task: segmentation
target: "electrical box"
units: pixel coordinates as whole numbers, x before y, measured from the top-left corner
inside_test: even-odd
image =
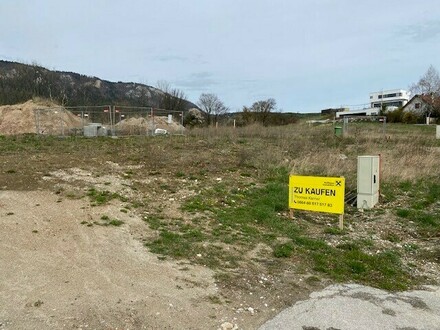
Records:
[[[108,132],[106,128],[101,125],[103,124],[99,123],[90,123],[89,125],[85,126],[84,127],[84,136],[88,137],[107,136],[108,134]]]
[[[88,126],[84,126],[84,136],[89,137],[96,137],[98,134],[98,126],[94,125],[86,125]]]
[[[357,187],[357,209],[368,209],[374,207],[374,205],[378,203],[379,199],[380,161],[380,156],[358,156],[358,160]]]

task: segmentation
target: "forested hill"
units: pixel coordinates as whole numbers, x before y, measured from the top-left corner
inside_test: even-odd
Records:
[[[92,105],[105,105],[110,104],[137,106],[147,106],[158,107],[166,109],[184,111],[198,106],[182,98],[182,92],[171,89],[166,92],[150,86],[136,83],[112,82],[71,72],[52,71],[37,65],[30,65],[0,60],[0,105],[13,104],[24,102],[35,97],[40,97],[50,99],[60,104],[67,106]]]

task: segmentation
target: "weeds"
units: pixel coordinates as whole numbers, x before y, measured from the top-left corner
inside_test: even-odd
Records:
[[[126,199],[116,193],[112,193],[108,191],[99,191],[94,188],[90,188],[87,193],[92,203],[91,204],[92,206],[96,206],[106,204],[113,199],[117,199],[124,200]]]
[[[241,256],[261,242],[271,246],[273,257],[288,260],[294,257],[308,263],[315,272],[323,274],[337,281],[356,281],[390,290],[400,290],[409,287],[413,279],[401,265],[399,254],[391,250],[378,253],[370,253],[374,245],[371,240],[361,240],[353,242],[346,242],[335,247],[329,246],[323,239],[308,237],[305,231],[287,218],[287,170],[282,168],[268,173],[263,186],[251,188],[244,191],[238,190],[225,185],[206,190],[194,197],[189,199],[183,204],[182,209],[188,212],[199,213],[209,213],[212,219],[207,227],[187,230],[181,226],[172,230],[169,224],[165,225],[165,219],[151,218],[149,222],[151,227],[160,230],[159,238],[148,245],[153,252],[180,258],[186,258],[198,263],[207,264],[208,260],[204,256],[208,251],[210,267],[217,267],[224,264],[227,258],[231,259],[229,264],[237,264],[237,256],[222,249],[212,249],[216,242],[235,246]],[[325,229],[324,233],[343,236],[345,232],[338,229]],[[239,201],[232,207],[225,201],[225,197]],[[205,250],[200,249],[200,242],[205,242]],[[287,242],[279,244],[279,238]],[[206,242],[211,242],[208,249]],[[198,252],[202,257],[196,258]],[[240,198],[235,197],[240,192]]]
[[[0,167],[0,181],[10,189],[32,189],[40,187],[42,173],[46,173],[48,179],[55,179],[49,175],[54,169],[75,167],[80,162],[83,168],[103,167],[106,161],[116,162],[122,166],[143,164],[143,168],[121,171],[120,175],[132,181],[141,202],[135,199],[129,201],[116,193],[91,188],[86,193],[92,205],[104,205],[115,199],[126,202],[127,206],[120,208],[121,213],[148,214],[144,219],[157,236],[146,241],[150,250],[164,257],[181,258],[217,269],[221,281],[231,280],[230,267],[236,272],[243,268],[254,269],[256,261],[249,254],[256,246],[263,245],[268,248],[258,256],[260,270],[271,262],[277,264],[269,271],[282,272],[283,268],[295,265],[319,278],[324,277],[339,281],[354,281],[388,289],[401,289],[417,283],[401,260],[404,253],[436,262],[436,250],[426,250],[425,243],[413,240],[439,237],[440,164],[439,155],[440,141],[435,140],[432,127],[388,125],[385,136],[380,125],[370,123],[350,124],[348,135],[343,138],[334,138],[333,125],[311,126],[301,123],[284,127],[270,127],[250,126],[242,128],[194,129],[186,137],[169,139],[153,139],[132,137],[125,139],[61,139],[31,135],[12,137],[0,137],[0,152],[2,156]],[[287,179],[289,173],[346,177],[347,190],[356,190],[356,157],[364,154],[382,154],[381,198],[382,208],[368,213],[371,222],[380,212],[381,217],[391,214],[389,221],[397,221],[404,228],[403,233],[384,232],[378,236],[387,243],[386,248],[378,246],[377,241],[353,240],[353,232],[348,229],[341,231],[322,223],[322,218],[309,213],[297,212],[295,221],[287,217]],[[176,197],[175,204],[181,203],[181,217],[176,219],[166,216],[162,202],[182,190],[188,190],[190,194],[183,193]],[[122,221],[108,217],[100,220],[102,225],[122,225]],[[347,215],[347,223],[358,214],[351,209]],[[53,189],[52,181],[43,179],[47,189]],[[153,179],[147,184],[142,183],[140,177]],[[409,243],[403,235],[414,235]],[[31,169],[28,165],[30,156],[33,160]]]
[[[110,226],[121,226],[123,223],[124,225],[124,221],[116,219],[113,219],[109,221],[108,224]]]
[[[286,244],[281,244],[274,247],[273,254],[275,257],[280,258],[286,258],[291,257],[294,251],[294,247],[293,244],[289,243],[284,243]]]
[[[405,224],[408,226],[415,227],[418,235],[425,238],[436,237],[440,236],[440,205],[438,202],[440,199],[440,183],[435,180],[426,181],[406,182],[403,187],[407,188],[406,195],[408,208],[398,208],[396,211],[396,215],[402,219],[405,219]]]

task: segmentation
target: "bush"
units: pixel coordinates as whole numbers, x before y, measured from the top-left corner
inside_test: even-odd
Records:
[[[405,112],[402,117],[402,122],[408,124],[415,124],[419,121],[420,117],[411,112]]]
[[[400,108],[398,109],[393,111],[389,111],[387,114],[386,112],[387,122],[391,123],[395,123],[402,122],[403,112],[402,108]]]

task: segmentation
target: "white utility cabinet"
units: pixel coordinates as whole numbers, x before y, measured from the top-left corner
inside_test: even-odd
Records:
[[[440,139],[440,125],[436,125],[436,139]]]
[[[379,199],[380,161],[380,156],[358,156],[358,162],[357,166],[358,170],[357,177],[357,209],[368,209],[374,207],[374,205],[378,203]]]

